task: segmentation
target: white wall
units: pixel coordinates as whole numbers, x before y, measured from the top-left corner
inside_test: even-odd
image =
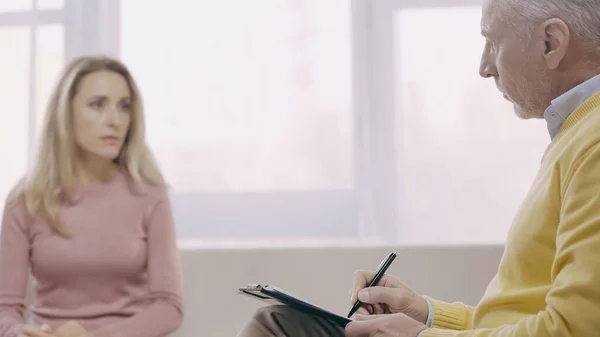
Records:
[[[399,276],[416,291],[449,301],[460,300],[470,304],[476,304],[496,271],[503,250],[503,246],[449,246],[445,247],[367,247],[240,249],[182,249],[185,283],[185,304],[186,310],[184,324],[176,336],[181,337],[212,336],[235,336],[243,324],[262,303],[236,293],[236,289],[249,283],[274,284],[335,312],[346,314],[350,307],[348,290],[352,287],[353,274],[356,269],[375,269],[390,250],[396,251],[399,255],[388,272]]]

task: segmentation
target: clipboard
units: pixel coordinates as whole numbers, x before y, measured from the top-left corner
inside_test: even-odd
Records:
[[[353,320],[348,318],[331,312],[302,299],[286,291],[275,286],[266,285],[251,284],[238,290],[238,293],[260,300],[269,304],[283,304],[302,312],[324,318],[339,324],[344,327]]]

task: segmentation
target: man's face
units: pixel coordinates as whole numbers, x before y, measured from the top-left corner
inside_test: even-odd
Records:
[[[501,19],[500,13],[503,9],[497,5],[506,0],[484,0],[481,25],[482,33],[486,40],[480,64],[480,75],[485,78],[493,78],[498,88],[507,100],[513,102],[516,114],[522,119],[537,118],[543,118],[544,111],[548,106],[552,98],[552,79],[543,57],[545,41],[540,41],[539,35],[535,34],[530,38],[519,35],[520,28]]]

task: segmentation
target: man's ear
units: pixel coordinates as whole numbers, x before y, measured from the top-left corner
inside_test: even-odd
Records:
[[[543,56],[549,69],[557,69],[567,53],[570,41],[570,31],[565,22],[557,18],[553,18],[548,20],[547,20],[540,25],[540,33],[539,38],[544,39],[544,51]]]

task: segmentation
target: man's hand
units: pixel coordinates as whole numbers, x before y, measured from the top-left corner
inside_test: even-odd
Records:
[[[427,322],[429,308],[427,302],[423,297],[419,295],[398,279],[392,276],[384,275],[376,287],[365,288],[368,283],[375,277],[373,272],[360,271],[355,273],[354,287],[351,300],[353,304],[358,299],[365,304],[356,313],[364,315],[389,314],[402,313],[423,324]]]
[[[89,333],[80,324],[75,321],[69,321],[55,330],[53,333],[53,337],[90,337]]]
[[[404,314],[398,313],[399,314],[379,315],[368,315],[370,316],[357,315],[356,319],[348,324],[345,329],[345,337],[352,337],[417,337],[418,334],[427,328],[424,324],[413,319]]]

